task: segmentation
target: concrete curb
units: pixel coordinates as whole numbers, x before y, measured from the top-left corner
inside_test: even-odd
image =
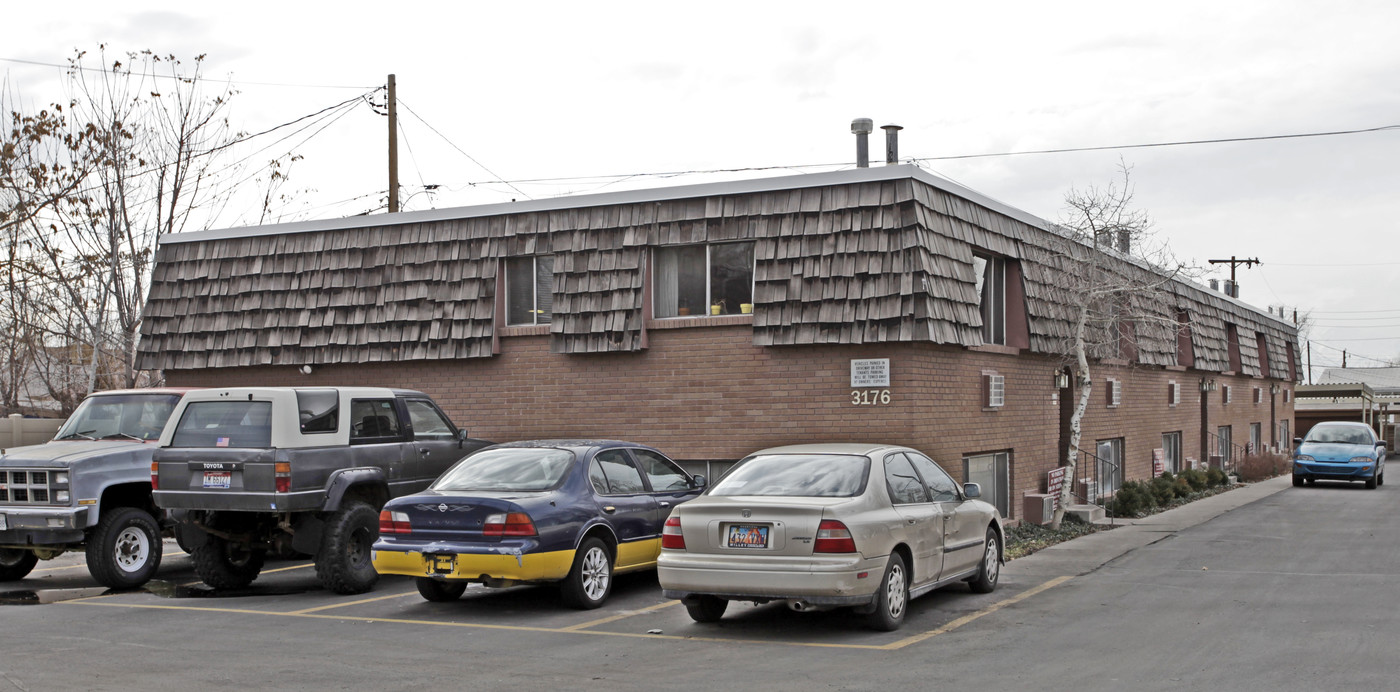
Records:
[[[1248,485],[1141,519],[1125,520],[1116,528],[1073,539],[1007,563],[1003,571],[1006,577],[1029,576],[1037,577],[1086,574],[1127,553],[1159,541],[1176,532],[1205,523],[1230,511],[1272,495],[1291,487],[1291,476],[1286,475]]]

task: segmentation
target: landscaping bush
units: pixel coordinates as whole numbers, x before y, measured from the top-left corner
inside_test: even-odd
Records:
[[[1134,517],[1153,508],[1158,504],[1153,495],[1142,482],[1134,481],[1128,481],[1123,484],[1115,494],[1110,507],[1115,516],[1121,516]]]
[[[1187,469],[1178,474],[1178,478],[1185,481],[1190,487],[1193,492],[1199,492],[1204,490],[1210,485],[1208,481],[1207,474],[1199,470],[1193,469]]]
[[[1151,495],[1154,499],[1156,505],[1169,505],[1177,496],[1177,487],[1174,476],[1170,478],[1168,474],[1151,480],[1148,485],[1148,489]]]
[[[1215,487],[1223,485],[1227,482],[1227,476],[1223,471],[1217,468],[1210,468],[1205,472],[1206,482],[1209,487]]]
[[[1241,481],[1251,482],[1263,480],[1283,474],[1290,470],[1290,459],[1284,455],[1272,453],[1248,454],[1241,460],[1237,469],[1237,475]]]

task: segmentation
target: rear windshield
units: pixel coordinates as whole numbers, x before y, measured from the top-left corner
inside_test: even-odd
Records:
[[[828,454],[784,454],[755,456],[742,461],[712,487],[708,495],[716,496],[854,497],[864,491],[869,471],[868,457]]]
[[[84,400],[57,433],[54,439],[115,439],[152,440],[158,438],[180,398],[178,394],[153,394],[95,395]]]
[[[1309,431],[1304,442],[1327,443],[1340,443],[1364,445],[1372,445],[1372,438],[1367,430],[1351,426],[1316,426]]]
[[[449,470],[433,484],[432,489],[440,491],[541,491],[553,489],[561,483],[575,459],[573,453],[564,450],[545,448],[503,448],[482,451],[468,457]]]
[[[271,446],[271,428],[270,423],[272,404],[266,401],[210,401],[190,403],[186,408],[174,432],[170,447],[203,447],[266,448]]]

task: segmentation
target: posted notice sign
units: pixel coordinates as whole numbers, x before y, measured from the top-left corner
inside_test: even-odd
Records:
[[[851,388],[872,387],[890,387],[890,361],[887,357],[882,359],[851,359],[850,384]]]

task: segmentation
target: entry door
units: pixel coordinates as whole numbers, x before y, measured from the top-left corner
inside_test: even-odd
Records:
[[[649,492],[638,469],[623,449],[609,449],[597,453],[590,464],[590,480],[597,494],[596,500],[601,517],[612,527],[619,541],[615,563],[617,570],[655,562],[659,544],[658,516],[659,510],[657,501]]]

